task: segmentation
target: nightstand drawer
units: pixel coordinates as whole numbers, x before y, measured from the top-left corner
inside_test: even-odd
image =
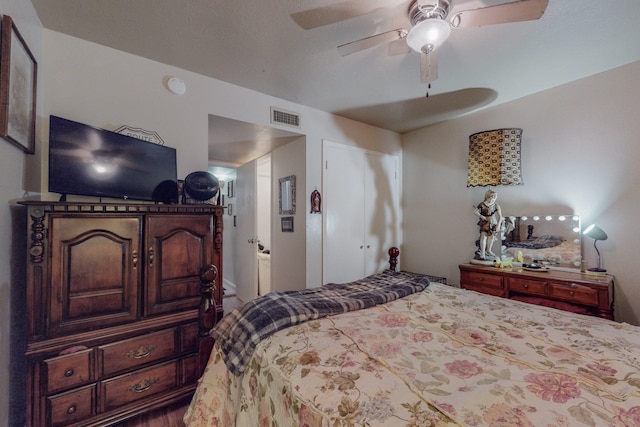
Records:
[[[54,427],[59,426],[67,426],[94,415],[95,397],[95,386],[91,385],[81,389],[47,398],[47,404],[49,415],[50,425]]]
[[[87,349],[78,352],[49,359],[44,361],[46,374],[46,388],[48,393],[52,393],[87,383],[91,380],[91,359],[92,349]]]
[[[140,399],[146,398],[155,394],[170,390],[176,387],[177,383],[177,370],[176,361],[172,361],[161,365],[144,369],[127,374],[102,382],[101,387],[102,400],[104,404],[104,410],[111,410]]]
[[[509,291],[523,293],[533,295],[538,295],[542,296],[546,295],[546,281],[538,281],[523,279],[515,279],[509,278],[508,283]]]
[[[138,337],[106,345],[99,347],[99,352],[102,363],[102,374],[105,376],[140,366],[155,361],[174,356],[176,354],[175,343],[175,329],[169,329],[163,331],[152,333]]]
[[[564,284],[552,283],[550,286],[549,295],[556,298],[581,304],[594,306],[598,306],[598,291],[589,287],[572,284]]]

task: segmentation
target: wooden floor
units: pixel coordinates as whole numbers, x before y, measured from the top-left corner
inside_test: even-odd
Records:
[[[122,423],[116,425],[116,427],[184,427],[185,425],[182,419],[186,411],[189,404],[189,400],[185,400],[168,407],[163,408],[128,420]]]
[[[186,401],[177,403],[171,406],[136,417],[119,424],[115,427],[185,427],[182,420],[183,416],[187,409],[190,401]],[[224,313],[227,313],[241,303],[235,296],[225,296],[223,300],[223,307]]]

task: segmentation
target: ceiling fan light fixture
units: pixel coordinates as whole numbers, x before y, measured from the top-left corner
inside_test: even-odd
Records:
[[[451,28],[448,22],[442,19],[436,18],[428,18],[419,22],[411,28],[406,38],[407,45],[415,51],[421,53],[429,53],[437,49],[446,41],[450,34]]]

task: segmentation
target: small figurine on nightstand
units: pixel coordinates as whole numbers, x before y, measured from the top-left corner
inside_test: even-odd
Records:
[[[491,261],[496,259],[496,255],[492,251],[492,247],[496,239],[500,239],[500,232],[502,225],[502,214],[500,206],[496,203],[497,199],[497,192],[490,189],[486,191],[484,201],[477,205],[473,213],[479,218],[478,224],[480,229],[479,247],[475,254],[474,259]]]

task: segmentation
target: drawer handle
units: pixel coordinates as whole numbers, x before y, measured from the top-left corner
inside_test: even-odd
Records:
[[[479,279],[480,282],[484,281],[484,279],[485,278],[481,277]]]
[[[523,285],[524,288],[527,289],[528,289],[528,284]]]
[[[65,370],[64,375],[66,377],[70,377],[74,375],[74,370],[72,368],[68,368],[70,369]]]
[[[153,247],[151,247],[148,252],[149,266],[153,266],[154,258],[154,251]]]
[[[73,405],[69,407],[66,412],[68,413],[66,414],[71,414],[75,413],[77,408],[76,405]]]
[[[148,357],[157,347],[158,346],[152,345],[146,346],[142,345],[141,346],[136,349],[137,350],[132,350],[126,353],[126,357],[129,358],[140,359]]]
[[[134,250],[132,254],[133,268],[135,269],[137,268],[138,258],[138,254],[137,250]]]
[[[155,377],[154,378],[146,379],[140,382],[129,387],[128,390],[132,392],[138,393],[142,393],[150,389],[155,383],[159,382],[159,378]]]

